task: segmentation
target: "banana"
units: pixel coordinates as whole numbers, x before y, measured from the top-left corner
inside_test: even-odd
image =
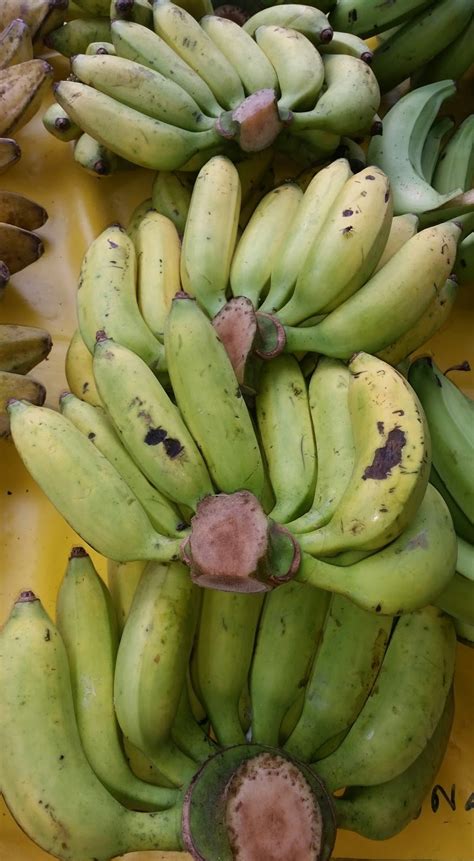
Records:
[[[419,224],[419,220],[417,216],[410,213],[393,217],[387,241],[381,256],[374,270],[373,274],[379,271],[404,244],[416,234]]]
[[[272,165],[273,159],[273,152],[270,147],[259,152],[248,154],[248,156],[236,164],[236,168],[239,175],[241,190],[241,210],[247,203],[255,191],[260,185],[263,178]]]
[[[473,544],[463,539],[458,534],[458,549],[456,569],[461,575],[474,582],[474,549]]]
[[[48,132],[60,140],[66,142],[77,139],[82,134],[81,130],[70,118],[58,103],[52,103],[46,110],[42,117],[43,124]]]
[[[147,479],[162,493],[173,501],[194,509],[199,499],[213,492],[211,481],[200,453],[177,408],[147,365],[131,351],[112,341],[105,340],[97,344],[94,354],[93,367],[94,376],[102,400],[124,445]],[[128,555],[128,559],[138,560],[144,557]]]
[[[458,80],[467,72],[474,60],[474,14],[465,28],[440,52],[428,63],[423,66],[414,76],[416,86],[422,86],[428,83],[449,79]]]
[[[94,380],[92,366],[92,356],[83,340],[79,328],[74,333],[68,346],[65,363],[65,373],[69,389],[77,397],[94,406],[102,406],[102,402]]]
[[[336,751],[313,765],[317,773],[331,790],[354,785],[372,786],[393,779],[412,764],[433,733],[443,712],[453,679],[456,643],[454,628],[451,620],[436,608],[428,606],[415,612],[402,616],[396,624],[386,651],[377,680],[352,727]]]
[[[315,531],[300,536],[300,544],[304,550],[318,556],[330,556],[342,551],[355,549],[376,550],[398,537],[409,524],[424,497],[430,470],[430,439],[420,404],[412,388],[396,370],[379,359],[364,353],[357,353],[348,363],[351,379],[349,383],[349,406],[355,446],[354,468],[346,488],[329,522]]]
[[[135,207],[128,221],[126,231],[135,244],[137,229],[144,218],[150,211],[154,210],[152,203],[151,196],[142,201]]]
[[[21,147],[11,138],[0,136],[0,175],[7,170],[17,162],[21,157]]]
[[[0,70],[0,136],[9,136],[16,132],[28,123],[37,111],[45,94],[51,83],[53,70],[49,63],[40,59],[34,59],[25,61],[17,65]]]
[[[458,251],[454,272],[460,284],[471,284],[474,280],[474,232],[470,232],[461,242]]]
[[[282,4],[263,9],[252,16],[244,23],[243,29],[253,37],[258,27],[269,25],[293,29],[303,34],[316,45],[329,43],[333,36],[333,30],[323,10],[306,5],[298,4]]]
[[[129,614],[134,595],[137,587],[147,563],[142,561],[132,561],[124,563],[118,563],[109,559],[107,562],[107,585],[115,611],[119,635],[120,637]]]
[[[24,229],[11,224],[0,222],[0,258],[8,268],[10,275],[20,271],[34,262],[41,257],[44,252],[44,247],[42,241],[39,236],[29,230]]]
[[[225,109],[231,110],[239,105],[245,97],[244,89],[235,69],[220,50],[191,15],[183,9],[171,2],[161,4],[156,2],[153,9],[154,27],[156,33],[206,82],[217,101]]]
[[[14,19],[21,19],[29,28],[32,38],[35,39],[39,37],[42,30],[55,20],[55,14],[58,9],[61,14],[61,18],[67,4],[62,0],[27,0],[2,0],[0,12],[0,31],[7,27]]]
[[[110,8],[110,15],[111,21],[118,19],[123,19],[132,21],[153,30],[153,11],[151,7],[151,3],[146,0],[112,0]]]
[[[336,7],[331,11],[330,20],[333,27],[345,31],[359,35],[364,38],[384,31],[412,17],[414,13],[429,5],[430,0],[400,0],[396,3],[374,7],[373,3],[368,0],[338,0]]]
[[[343,567],[320,560],[303,553],[302,562],[297,578],[302,582],[310,582],[317,587],[337,592],[346,596],[359,606],[372,612],[394,615],[415,610],[433,601],[448,584],[455,570],[456,560],[456,538],[448,508],[440,494],[429,484],[425,496],[417,513],[408,527],[399,538],[382,550]]]
[[[191,779],[195,770],[195,763],[178,749],[171,738],[171,730],[178,708],[194,634],[195,619],[196,587],[192,583],[186,568],[180,561],[165,565],[148,565],[140,579],[119,645],[115,669],[114,700],[117,718],[125,736],[155,764],[165,776],[178,786]]]
[[[230,359],[213,326],[196,302],[185,294],[180,294],[173,300],[165,331],[165,348],[170,378],[177,404],[185,421],[205,459],[211,476],[217,488],[226,494],[245,489],[261,499],[264,492],[265,478],[262,458],[250,415],[241,393]]]
[[[77,294],[77,314],[81,334],[90,352],[94,352],[97,332],[105,330],[107,337],[132,350],[156,371],[164,369],[164,349],[143,320],[136,300],[136,254],[133,242],[121,226],[112,225],[102,232],[90,245],[82,261]]]
[[[270,281],[273,266],[290,231],[303,197],[302,189],[295,182],[289,182],[272,189],[260,201],[253,212],[237,244],[230,270],[230,285],[234,296],[245,296],[253,302],[255,308],[259,306],[260,298]]]
[[[433,465],[457,503],[470,521],[474,523],[474,441],[472,437],[472,422],[474,413],[471,402],[447,376],[443,375],[430,357],[424,356],[417,359],[410,365],[408,378],[420,400],[429,425],[432,443],[432,453]]]
[[[196,646],[195,667],[198,680],[200,696],[210,719],[214,733],[220,745],[231,745],[245,742],[245,736],[239,720],[239,703],[248,675],[253,652],[257,625],[263,602],[263,594],[242,594],[206,589],[203,596]]]
[[[407,213],[419,214],[439,207],[462,192],[460,188],[441,196],[422,176],[422,157],[424,144],[442,103],[454,94],[455,86],[453,81],[446,80],[415,89],[399,99],[384,116],[384,134],[373,137],[369,144],[368,153],[369,162],[379,166],[387,175],[391,183],[395,215]]]
[[[73,154],[75,162],[96,177],[108,176],[116,172],[121,169],[132,167],[132,165],[87,133],[82,133],[76,140],[74,145]]]
[[[286,351],[313,351],[340,358],[348,358],[357,350],[376,353],[395,341],[415,324],[431,303],[451,273],[461,230],[454,222],[446,222],[420,231],[405,243],[396,254],[351,297],[333,311],[321,322],[311,327],[285,327]]]
[[[282,355],[265,364],[260,375],[255,407],[260,437],[276,502],[269,515],[276,522],[285,523],[306,509],[313,495],[316,470],[316,454],[306,384],[296,357]]]
[[[46,390],[43,384],[29,377],[7,371],[0,370],[0,438],[8,436],[10,432],[10,424],[7,409],[7,404],[11,398],[21,399],[36,405],[42,406],[46,397]]]
[[[310,182],[293,216],[291,226],[275,258],[271,272],[270,287],[267,295],[260,307],[261,311],[272,312],[281,308],[289,297],[299,274],[306,260],[310,250],[325,222],[332,205],[345,184],[352,174],[347,159],[337,159],[317,173]]]
[[[285,744],[285,749],[292,755],[303,761],[310,761],[321,757],[319,750],[346,733],[357,718],[372,688],[383,660],[392,625],[392,616],[381,617],[362,609],[343,596],[335,594],[331,596],[320,639],[304,694],[304,704],[297,724]]]
[[[185,228],[191,197],[191,189],[183,176],[173,172],[159,171],[156,175],[152,187],[152,204],[154,209],[171,220],[174,223],[179,235],[182,236]]]
[[[474,114],[470,114],[458,127],[444,148],[437,163],[432,182],[433,187],[441,194],[448,193],[454,189],[460,188],[466,192],[474,186]]]
[[[418,69],[422,67],[450,44],[464,29],[472,16],[473,9],[471,0],[439,0],[435,4],[413,16],[375,50],[372,63],[372,69],[377,78],[382,92],[386,92],[402,82]]]
[[[34,201],[20,194],[2,189],[0,189],[0,222],[7,223],[28,231],[34,230],[43,226],[47,219],[48,215],[45,209]]]
[[[187,682],[185,681],[182,691],[177,711],[171,732],[172,738],[179,748],[188,756],[198,763],[202,763],[211,756],[218,752],[218,746],[207,734],[204,728],[198,724],[193,714],[191,706]]]
[[[252,709],[252,742],[278,747],[281,727],[285,715],[307,683],[328,607],[330,593],[294,581],[283,584],[266,595],[259,624],[250,673],[250,690]]]
[[[160,73],[131,60],[116,56],[106,55],[89,56],[85,54],[79,54],[71,59],[71,69],[77,79],[103,93],[116,99],[123,104],[157,120],[191,131],[200,131],[209,129],[214,125],[214,120],[204,116],[195,100],[180,86]]]
[[[462,539],[470,543],[474,543],[474,523],[469,519],[458,505],[439,476],[432,463],[430,475],[430,482],[438,491],[443,498],[450,513],[452,520],[458,539],[458,544],[460,539]]]
[[[269,88],[278,91],[278,77],[272,64],[251,36],[240,26],[232,20],[212,14],[208,14],[201,18],[200,23],[201,27],[238,73],[246,94],[249,95],[261,89]]]
[[[420,349],[424,344],[444,326],[449,318],[458,294],[458,285],[454,277],[449,277],[416,324],[393,343],[376,354],[382,360],[396,366],[416,350]]]
[[[376,77],[370,67],[360,59],[346,54],[330,54],[322,56],[324,67],[324,76],[326,88],[312,109],[307,111],[295,111],[289,127],[291,132],[307,129],[329,131],[339,135],[354,136],[365,134],[371,125],[380,105],[380,92]]]
[[[330,42],[319,47],[320,54],[346,54],[360,59],[370,65],[373,57],[373,53],[366,41],[353,33],[347,32],[334,31],[333,36]]]
[[[280,93],[278,100],[278,108],[289,110],[311,108],[317,100],[323,85],[325,73],[322,59],[318,51],[309,39],[304,35],[296,30],[273,25],[259,26],[255,32],[256,42],[275,69]]]
[[[45,330],[41,328],[11,324],[0,324],[0,370],[16,374],[25,374],[47,357],[52,347],[51,335]]]
[[[234,164],[225,156],[214,156],[202,167],[197,176],[193,188],[182,241],[180,264],[180,272],[183,289],[196,299],[201,307],[212,317],[225,305],[231,262],[236,242],[241,199],[240,180]]]
[[[442,117],[433,124],[426,137],[421,155],[421,162],[422,174],[424,178],[428,183],[432,183],[433,175],[439,155],[443,145],[443,141],[454,126],[454,120],[450,117]]]
[[[71,682],[76,718],[81,742],[90,765],[107,790],[125,806],[146,810],[167,809],[177,800],[177,793],[172,790],[152,786],[136,778],[127,765],[121,742],[121,736],[114,710],[114,671],[118,645],[117,623],[110,594],[98,575],[88,554],[82,547],[74,547],[71,552],[65,574],[58,591],[56,603],[56,623],[66,649],[71,676]]]
[[[8,407],[12,437],[19,454],[29,472],[64,518],[79,535],[100,553],[117,561],[148,559],[168,560],[177,557],[181,540],[164,537],[155,532],[146,513],[124,480],[110,463],[69,420],[49,408],[33,406],[23,401],[13,400]]]
[[[0,766],[3,796],[10,811],[26,834],[45,851],[68,861],[91,858],[101,861],[125,852],[160,847],[174,849],[181,848],[180,827],[181,804],[177,804],[168,811],[146,813],[127,810],[109,793],[96,776],[88,762],[82,746],[76,722],[66,650],[57,629],[33,593],[21,592],[0,635],[0,673],[2,693],[2,713]]]
[[[72,81],[62,81],[55,85],[55,95],[58,102],[77,125],[99,142],[123,158],[135,164],[155,170],[173,170],[180,167],[201,149],[218,144],[222,138],[212,129],[205,131],[193,132],[153,119],[86,85]]]
[[[313,373],[309,385],[309,403],[316,444],[317,472],[314,497],[309,511],[287,524],[289,529],[296,534],[313,530],[327,523],[333,515],[348,485],[354,466],[354,443],[348,396],[351,374],[346,365],[339,360],[321,356]]]
[[[116,53],[114,46],[112,42],[104,41],[96,41],[90,43],[87,47],[85,53],[88,55],[115,55]]]
[[[62,414],[74,424],[109,461],[123,478],[137,498],[146,512],[154,528],[165,535],[178,536],[183,527],[182,519],[177,510],[170,501],[150,484],[122,445],[108,416],[102,408],[93,406],[81,400],[71,393],[63,393],[60,398],[60,409]]]
[[[434,605],[438,607],[452,617],[467,625],[474,626],[474,586],[472,581],[458,573],[455,573],[451,580],[443,591],[434,601]]]
[[[148,210],[143,216],[137,226],[133,236],[137,259],[137,300],[143,319],[158,340],[163,341],[166,318],[170,310],[173,297],[181,288],[180,275],[180,260],[181,244],[176,227],[170,219],[153,210]]]
[[[30,29],[25,21],[18,17],[13,19],[0,33],[0,70],[19,63],[33,59],[33,47]]]
[[[335,199],[320,230],[312,244],[296,281],[294,291],[288,303],[278,311],[278,318],[285,324],[295,325],[313,315],[331,311],[355,293],[370,277],[386,245],[392,223],[392,201],[388,179],[383,172],[373,167],[368,167],[347,180],[339,194]]]
[[[111,40],[111,23],[108,17],[98,17],[96,18],[79,18],[68,21],[58,28],[48,33],[44,40],[46,46],[69,58],[77,54],[85,52],[89,44],[93,42]]]
[[[111,37],[118,55],[139,63],[160,73],[182,87],[197,103],[203,112],[214,117],[218,117],[222,111],[211,90],[201,76],[170,47],[166,41],[152,31],[138,24],[126,21],[113,21],[111,28]]]
[[[431,737],[411,765],[399,775],[384,783],[369,787],[365,786],[351,787],[339,798],[334,798],[336,817],[339,827],[356,832],[371,840],[384,840],[392,837],[406,827],[410,821],[418,817],[423,802],[435,780],[447,748],[454,716],[454,693],[451,687],[442,714]]]

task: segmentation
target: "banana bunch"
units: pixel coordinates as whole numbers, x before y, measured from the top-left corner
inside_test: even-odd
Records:
[[[379,86],[368,64],[372,54],[363,40],[343,33],[334,33],[325,14],[312,6],[272,6],[255,14],[242,26],[197,2],[186,9],[173,3],[149,3],[143,0],[126,3],[111,3],[109,19],[103,15],[103,4],[95,2],[84,6],[103,17],[75,19],[47,35],[47,45],[71,58],[72,77],[55,85],[55,96],[61,110],[57,117],[51,108],[45,118],[45,127],[62,140],[76,139],[75,150],[88,140],[89,147],[104,148],[122,161],[157,170],[199,170],[212,155],[222,153],[237,161],[243,153],[263,151],[273,143],[285,153],[309,164],[334,152],[344,136],[370,135],[380,102]]]
[[[47,357],[52,347],[51,337],[45,330],[27,326],[0,324],[0,437],[8,436],[10,432],[10,425],[7,410],[8,401],[12,398],[22,399],[36,405],[42,406],[46,396],[45,387],[38,381],[26,375],[33,368]]]

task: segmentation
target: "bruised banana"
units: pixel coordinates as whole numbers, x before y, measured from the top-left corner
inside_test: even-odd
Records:
[[[51,335],[46,330],[39,328],[14,324],[0,324],[0,370],[16,374],[25,374],[47,357],[52,347]]]
[[[34,201],[23,195],[2,189],[0,189],[0,222],[7,223],[28,231],[33,231],[43,226],[47,220],[48,215],[45,209]]]
[[[44,252],[44,247],[41,238],[35,233],[12,224],[0,222],[0,259],[8,268],[10,275],[20,271],[35,262]]]
[[[21,148],[12,138],[0,136],[0,174],[4,173],[7,170],[19,160],[21,156]]]
[[[12,373],[8,371],[0,370],[0,438],[9,435],[10,429],[10,424],[7,409],[8,402],[12,398],[21,399],[30,403],[41,406],[43,405],[46,397],[46,389],[42,383],[22,374]]]
[[[12,20],[0,33],[0,70],[29,60],[33,59],[33,47],[31,33],[29,26],[22,18],[18,17]]]
[[[53,70],[50,64],[40,59],[31,59],[19,64],[0,70],[1,109],[0,126],[0,136],[6,137],[16,132],[30,121],[39,108],[43,98],[52,81]]]

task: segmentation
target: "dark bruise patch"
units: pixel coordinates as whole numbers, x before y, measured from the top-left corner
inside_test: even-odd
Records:
[[[348,14],[348,22],[351,23],[356,23],[358,19],[358,16],[357,9],[353,8],[355,9],[350,10]]]
[[[377,428],[380,434],[383,434],[384,432],[384,422],[380,421],[378,421],[377,424]]]
[[[347,209],[342,212],[343,217],[349,217],[354,214],[352,209]]]
[[[48,643],[51,639],[51,633],[49,628],[46,628],[44,636],[44,640]]]
[[[389,432],[385,445],[376,450],[373,461],[365,470],[362,477],[364,481],[369,478],[379,480],[386,479],[390,474],[392,469],[401,462],[402,451],[406,443],[406,434],[398,427],[396,427]]]
[[[89,432],[87,436],[88,436],[88,439],[92,441],[94,440],[96,436],[95,432]]]
[[[375,177],[372,175],[366,175],[365,178],[366,180],[373,181],[375,180]]]
[[[164,429],[160,427],[150,427],[147,432],[144,438],[145,444],[154,446],[156,445],[163,444],[166,453],[172,460],[182,452],[184,448],[178,439],[169,437]]]
[[[403,409],[393,410],[392,414],[397,415],[403,416],[405,414]]]
[[[110,248],[117,248],[118,246],[118,244],[112,240],[110,239],[107,240]],[[113,262],[115,262],[114,260]]]
[[[344,228],[341,231],[343,235],[347,235],[348,234],[353,230],[353,226],[348,226]]]
[[[164,439],[163,444],[167,455],[172,459],[178,456],[183,449],[182,444],[177,439],[168,437]]]
[[[385,193],[384,198],[384,202],[388,202],[390,195],[390,193],[388,189]]]
[[[145,436],[144,441],[147,445],[155,446],[165,441],[167,435],[165,430],[161,427],[155,428],[151,427],[147,432]]]

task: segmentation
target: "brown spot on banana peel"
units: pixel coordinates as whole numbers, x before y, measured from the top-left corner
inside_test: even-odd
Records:
[[[376,449],[372,463],[366,468],[362,476],[363,480],[371,479],[380,480],[386,479],[390,475],[393,468],[399,465],[401,461],[403,448],[406,444],[406,435],[398,426],[389,431],[385,445]]]

